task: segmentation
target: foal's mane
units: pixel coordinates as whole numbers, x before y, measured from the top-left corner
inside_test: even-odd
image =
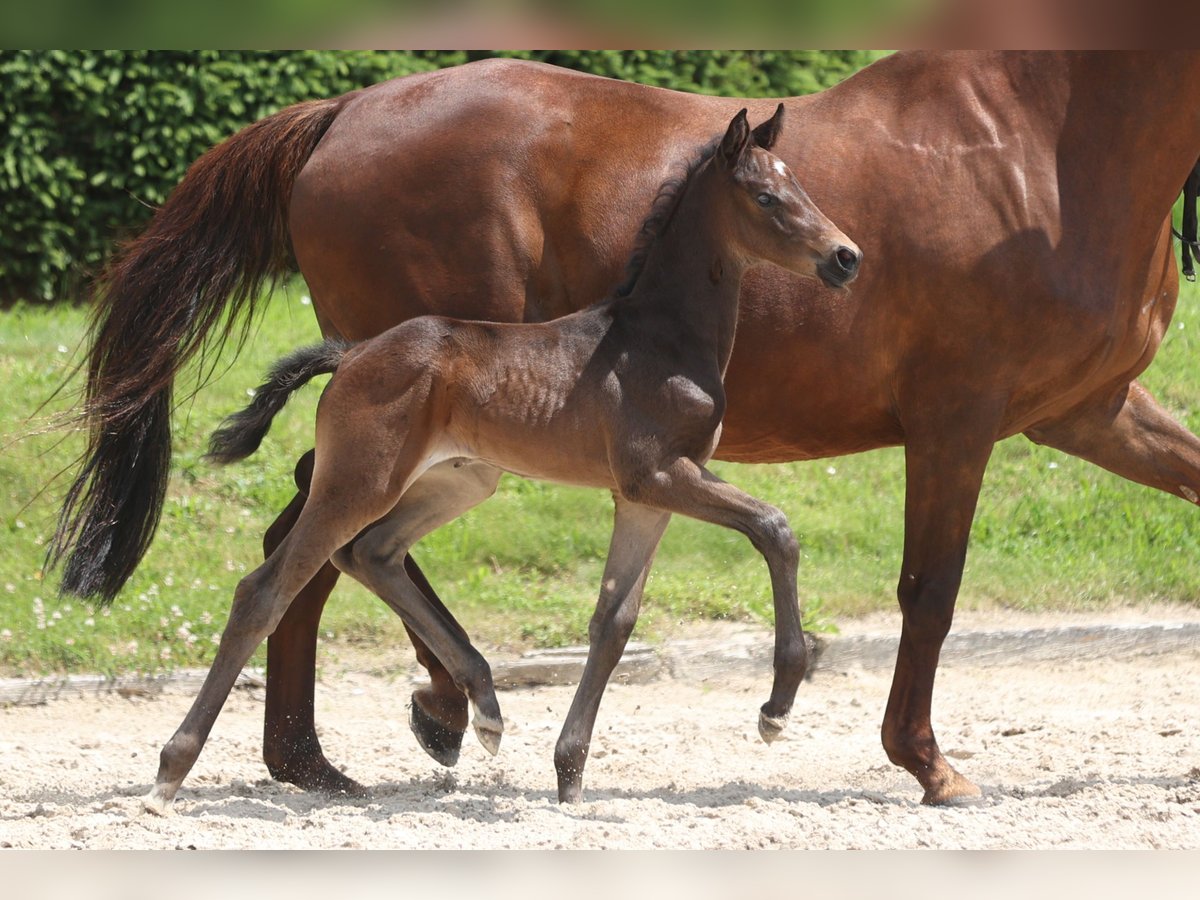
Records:
[[[615,297],[626,297],[631,293],[643,271],[649,251],[671,222],[689,183],[695,174],[715,153],[720,142],[720,137],[700,148],[681,174],[669,177],[659,188],[649,213],[640,226],[630,257],[625,268],[625,278],[614,291]]]

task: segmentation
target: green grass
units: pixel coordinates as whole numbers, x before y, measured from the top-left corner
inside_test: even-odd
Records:
[[[82,446],[80,435],[57,432],[21,437],[70,404],[66,395],[33,414],[67,374],[84,330],[84,314],[76,308],[20,308],[0,313],[0,443],[0,672],[7,674],[70,671],[153,671],[210,662],[236,580],[260,561],[260,535],[291,496],[291,464],[310,444],[317,387],[306,388],[279,418],[262,451],[242,464],[220,469],[200,459],[207,436],[222,417],[240,407],[270,361],[318,335],[300,286],[275,296],[247,351],[176,414],[176,465],[161,528],[141,568],[109,611],[58,598],[55,577],[40,570],[66,479],[38,492],[74,459]],[[1196,604],[1200,542],[1193,507],[1181,501],[1123,481],[1078,460],[1015,437],[997,446],[980,502],[959,606],[1074,609],[1154,601]],[[431,536],[418,549],[418,559],[472,635],[488,644],[551,645],[584,640],[607,548],[612,504],[604,492],[562,488],[505,477],[497,497]],[[831,460],[772,466],[714,465],[721,476],[785,509],[802,541],[801,596],[809,626],[831,627],[839,618],[893,606],[902,545],[903,453],[893,449]],[[677,519],[666,534],[648,589],[640,636],[660,634],[677,621],[708,617],[771,621],[766,567],[742,537],[715,527]],[[1200,428],[1200,368],[1194,336],[1200,328],[1200,291],[1186,284],[1175,321],[1144,383],[1192,429]],[[322,639],[335,648],[353,643],[410,660],[402,628],[381,603],[343,579],[322,623]]]

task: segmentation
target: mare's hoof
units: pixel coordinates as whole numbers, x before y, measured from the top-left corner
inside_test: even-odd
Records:
[[[275,780],[292,784],[306,791],[334,795],[344,795],[354,797],[362,797],[368,795],[368,789],[358,782],[342,773],[331,764],[318,751],[314,754],[297,754],[285,764],[268,765],[268,771]]]
[[[788,718],[786,715],[778,717],[772,717],[760,711],[758,726],[759,733],[761,738],[765,743],[769,744],[775,741],[780,736],[786,725]]]
[[[345,796],[355,798],[364,798],[369,797],[371,793],[369,788],[353,779],[333,770],[338,777],[329,779],[324,782],[324,786],[319,789],[322,793],[335,796]]]
[[[503,730],[502,720],[489,718],[476,714],[472,723],[477,737],[481,745],[493,756],[497,754],[499,749]]]
[[[978,805],[982,802],[982,793],[979,787],[969,780],[956,772],[952,771],[952,777],[941,784],[926,789],[922,802],[925,805],[948,807],[968,807]]]
[[[446,767],[453,767],[459,759],[463,735],[463,731],[456,731],[445,726],[424,710],[414,698],[411,706],[409,722],[412,731],[420,747],[437,762]]]

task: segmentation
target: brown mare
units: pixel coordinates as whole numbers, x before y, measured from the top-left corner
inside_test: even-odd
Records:
[[[898,592],[904,627],[881,735],[888,757],[918,778],[930,804],[978,794],[939,751],[929,716],[939,651],[952,619],[980,484],[995,441],[1020,433],[1192,502],[1200,498],[1200,440],[1183,428],[1133,379],[1152,361],[1179,291],[1168,226],[1171,207],[1200,151],[1200,53],[912,53],[891,55],[824,93],[785,101],[792,127],[775,148],[826,214],[860,238],[870,264],[849,297],[769,266],[746,276],[718,459],[765,462],[828,457],[902,443],[906,454],[905,540]],[[287,269],[289,245],[310,287],[322,332],[360,340],[422,313],[507,321],[543,321],[589,305],[619,279],[639,218],[672,165],[714,134],[741,105],[764,118],[775,104],[667,92],[531,64],[485,61],[288,109],[245,129],[199,160],[146,230],[113,264],[103,286],[90,363],[91,454],[68,499],[56,545],[67,554],[66,590],[111,598],[137,563],[157,523],[169,458],[170,389],[175,372],[227,310],[246,309],[267,279]],[[264,755],[273,776],[311,788],[354,789],[322,755],[312,721],[313,671],[318,621],[338,572],[330,564],[301,592],[269,641]],[[414,725],[423,743],[451,761],[466,724],[466,700],[420,640],[413,643],[433,682],[414,696]],[[304,504],[301,492],[266,536],[268,551],[278,545]],[[405,568],[436,598],[410,557]],[[296,471],[303,490],[310,460]]]
[[[492,754],[498,751],[503,725],[488,665],[460,631],[451,626],[404,571],[403,560],[417,540],[491,496],[503,471],[556,482],[611,489],[615,503],[614,527],[596,611],[590,624],[590,654],[555,752],[560,802],[581,800],[583,769],[604,688],[633,628],[652,558],[673,512],[738,530],[762,553],[770,570],[776,626],[774,686],[760,713],[760,734],[769,742],[782,730],[808,661],[796,593],[798,546],[782,512],[717,479],[704,467],[717,444],[725,403],[722,381],[733,345],[742,272],[762,260],[840,287],[856,275],[861,253],[812,203],[784,163],[768,152],[779,134],[783,105],[752,134],[742,109],[711,154],[660,201],[663,207],[626,289],[587,309],[547,323],[500,324],[433,317],[412,319],[356,347],[330,340],[282,359],[251,404],[214,436],[212,456],[226,463],[252,454],[291,394],[316,374],[335,373],[317,407],[315,465],[305,504],[294,527],[263,565],[240,582],[215,661],[184,722],[162,751],[159,773],[146,805],[157,813],[167,809],[196,758],[240,670],[311,578],[330,561],[378,594],[441,660],[474,709],[475,734]]]

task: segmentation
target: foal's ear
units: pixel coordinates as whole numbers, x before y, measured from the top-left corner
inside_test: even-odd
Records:
[[[750,131],[747,120],[747,109],[743,108],[732,120],[718,150],[718,157],[720,161],[730,168],[735,166],[748,145],[750,136]]]
[[[781,130],[784,114],[784,106],[781,102],[772,118],[756,127],[752,132],[755,145],[766,150],[771,150],[777,140]]]

